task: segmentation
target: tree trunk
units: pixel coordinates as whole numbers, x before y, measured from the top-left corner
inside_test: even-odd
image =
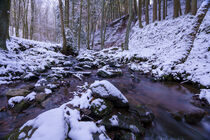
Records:
[[[191,6],[190,1],[192,0],[186,0],[185,7],[185,14],[188,14],[189,13],[191,9]]]
[[[72,27],[74,27],[74,19],[75,13],[74,15],[75,11],[74,10],[75,4],[74,0],[72,0]]]
[[[167,3],[168,0],[166,0],[166,5],[165,3],[166,9],[165,7],[166,14],[164,15],[168,16],[167,13],[168,10],[167,9],[168,6]]]
[[[29,4],[29,0],[27,2],[25,13],[25,38],[28,39],[29,34],[28,31],[29,33],[28,26],[29,28],[28,23],[28,10]]]
[[[0,17],[0,48],[6,50],[7,50],[6,43],[6,39],[8,38],[9,24],[9,16],[10,4],[10,0],[0,0],[0,14],[1,12]]]
[[[166,16],[165,13],[166,15],[165,10],[166,10],[165,7],[166,9],[165,2],[167,0],[163,0],[163,20],[164,20]]]
[[[146,25],[150,24],[149,23],[149,7],[148,9],[149,5],[149,0],[146,0],[146,4],[145,9],[146,7],[145,15]]]
[[[154,23],[157,19],[157,0],[153,0],[153,21]]]
[[[104,47],[103,37],[104,25],[104,13],[105,9],[104,11],[105,7],[105,0],[103,0],[102,3],[102,10],[101,23],[101,49],[105,48]]]
[[[161,21],[161,0],[158,0],[158,4],[159,8],[158,9],[159,21]]]
[[[133,18],[133,9],[132,11],[133,0],[129,0],[129,18],[126,31],[125,44],[124,43],[125,47],[125,51],[126,50],[130,49],[128,48],[129,40],[130,31]]]
[[[81,41],[80,43],[81,37],[81,26],[82,14],[83,0],[81,0],[80,3],[80,14],[79,25],[79,29],[78,42],[78,50],[80,50],[80,45]]]
[[[87,33],[87,49],[90,49],[90,0],[87,0],[87,6],[88,20]]]
[[[176,18],[179,16],[179,0],[174,0],[174,5],[173,3],[174,8],[172,9],[174,9],[174,13],[173,17]]]
[[[32,41],[34,29],[34,18],[35,14],[34,16],[35,5],[33,4],[35,4],[34,0],[31,0],[31,19],[30,32],[30,38]]]
[[[17,19],[16,17],[17,20],[15,29],[16,35],[16,37],[19,37],[19,33],[20,21],[20,14],[21,6],[21,2],[22,1],[18,0],[18,6]]]
[[[63,11],[63,7],[62,0],[59,0],[59,4],[60,14],[61,26],[61,30],[63,41],[63,48],[62,53],[67,54],[67,49],[66,38],[64,24]]]
[[[197,11],[197,0],[192,0],[192,6],[191,13],[192,15],[196,15]]]
[[[65,27],[69,28],[69,0],[65,0]]]
[[[139,28],[143,28],[142,23],[142,0],[138,0],[138,12],[139,24]]]
[[[136,0],[134,0],[134,14],[136,17],[137,13],[137,4]]]

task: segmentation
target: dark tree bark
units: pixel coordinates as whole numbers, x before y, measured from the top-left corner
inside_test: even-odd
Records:
[[[138,0],[138,13],[139,23],[139,27],[142,28],[143,28],[142,23],[142,0]]]
[[[185,7],[185,14],[188,14],[189,13],[191,9],[191,6],[190,1],[192,0],[186,0]]]
[[[153,0],[153,21],[154,23],[157,19],[157,0]]]
[[[124,43],[125,47],[125,51],[126,50],[130,49],[128,47],[129,42],[129,38],[131,26],[133,19],[133,10],[132,6],[133,4],[133,0],[129,0],[129,18],[126,31],[125,44]]]
[[[166,8],[165,1],[167,0],[163,0],[163,20],[164,20],[166,16],[166,11],[165,13]]]
[[[146,4],[145,9],[146,7],[145,15],[146,25],[150,24],[149,23],[149,7],[148,9],[149,4],[149,0],[146,0]]]
[[[67,27],[68,29],[69,25],[69,0],[65,0],[65,27]]]
[[[179,5],[179,0],[174,0],[174,5],[173,3],[174,9],[173,7],[174,11],[173,17],[176,18],[179,16],[179,7],[178,9]]]
[[[67,54],[67,47],[66,38],[64,24],[63,11],[63,7],[62,0],[59,0],[59,4],[60,14],[61,26],[61,30],[63,41],[63,48],[62,52],[65,54]]]
[[[192,0],[192,4],[191,13],[192,15],[196,15],[197,11],[197,0]]]
[[[6,41],[9,35],[8,36],[9,26],[9,16],[10,4],[10,0],[0,0],[0,48],[6,50],[7,50],[6,43]]]
[[[35,11],[34,12],[35,8],[35,1],[33,0],[31,0],[31,19],[30,32],[30,38],[32,41],[34,29],[34,19],[35,13],[34,15]]]
[[[161,0],[158,0],[158,7],[159,5],[158,9],[158,13],[159,17],[158,15],[158,20],[161,21]]]

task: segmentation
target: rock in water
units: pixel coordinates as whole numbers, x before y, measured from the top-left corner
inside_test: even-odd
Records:
[[[111,68],[109,66],[105,66],[100,69],[98,69],[97,74],[99,76],[105,78],[110,78],[118,76],[121,76],[122,74],[122,70],[121,69],[117,69]]]
[[[7,97],[9,98],[17,96],[25,96],[30,93],[30,91],[26,89],[10,89],[6,94]]]
[[[104,98],[105,99],[109,100],[113,102],[115,106],[122,107],[127,107],[128,105],[128,101],[124,95],[112,84],[108,81],[107,80],[104,80],[100,81],[96,81],[92,84],[90,86],[90,90],[91,88],[94,97]]]
[[[206,114],[205,111],[204,111],[200,109],[193,111],[186,113],[185,113],[184,117],[186,122],[190,124],[195,124],[201,121],[202,119],[205,115]]]

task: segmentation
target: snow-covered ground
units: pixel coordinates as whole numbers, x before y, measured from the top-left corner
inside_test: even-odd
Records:
[[[11,81],[13,80],[20,79],[20,77],[26,73],[33,72],[33,74],[37,71],[42,71],[44,70],[52,64],[58,64],[60,60],[64,59],[64,55],[61,54],[58,50],[60,49],[60,45],[40,42],[13,37],[11,37],[10,41],[7,41],[7,46],[8,50],[7,52],[0,50],[0,84],[5,84],[13,82]],[[32,75],[32,73],[29,74]]]

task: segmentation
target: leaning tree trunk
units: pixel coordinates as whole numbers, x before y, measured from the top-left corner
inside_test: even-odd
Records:
[[[192,6],[191,13],[192,15],[196,15],[197,11],[197,0],[192,0]]]
[[[139,24],[139,28],[143,28],[142,23],[142,0],[138,0],[138,12]]]
[[[185,14],[188,14],[190,12],[191,8],[190,0],[186,0],[185,7]]]
[[[8,39],[9,23],[9,16],[10,4],[10,0],[0,0],[0,14],[1,12],[0,17],[0,48],[6,50],[7,50],[6,43],[7,37]]]
[[[149,23],[149,7],[148,9],[149,5],[149,0],[146,0],[146,5],[145,9],[146,7],[145,15],[146,25],[150,24]]]
[[[153,21],[154,23],[157,19],[157,0],[153,0]]]
[[[67,54],[67,50],[66,37],[65,33],[64,24],[63,11],[62,0],[59,0],[59,4],[60,14],[61,26],[61,30],[63,41],[63,48],[62,52],[65,54]]]
[[[126,31],[125,44],[124,43],[125,47],[125,51],[126,50],[130,49],[128,48],[129,40],[130,31],[133,18],[133,11],[132,7],[133,3],[133,0],[129,0],[129,18]]]

